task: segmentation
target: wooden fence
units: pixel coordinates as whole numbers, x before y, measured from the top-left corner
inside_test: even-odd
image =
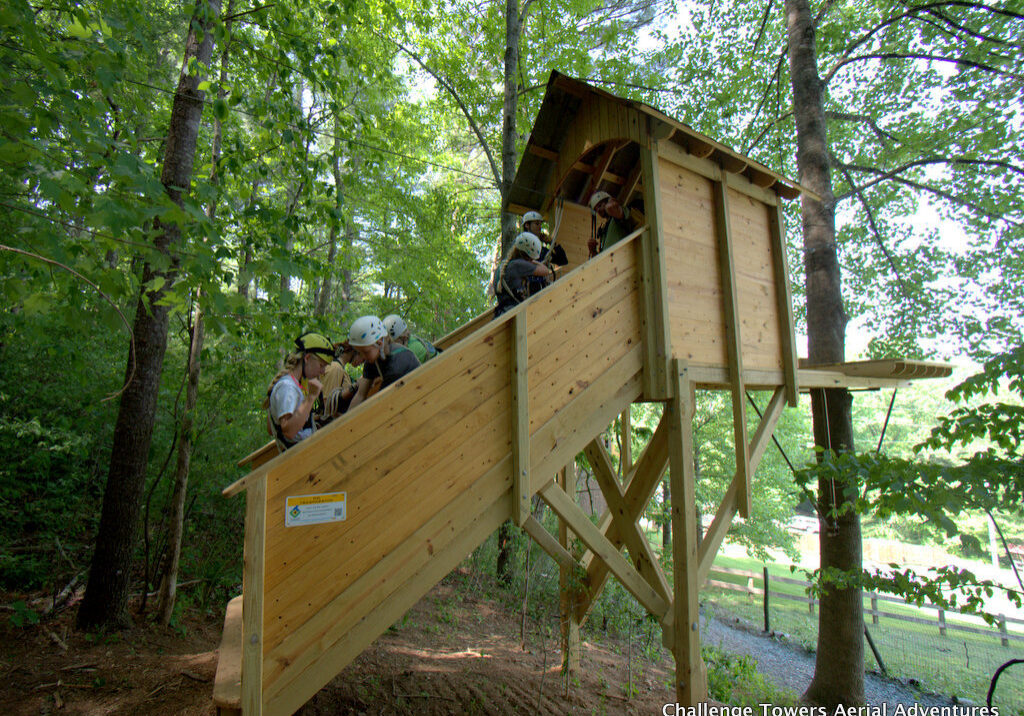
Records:
[[[1024,619],[1011,618],[1001,614],[997,616],[997,624],[993,627],[979,627],[946,620],[948,611],[933,605],[916,605],[898,597],[865,591],[865,619],[870,615],[872,624],[879,625],[882,618],[935,627],[941,636],[946,636],[949,631],[957,631],[999,638],[1002,646],[1009,647],[1011,641],[1024,643],[1024,634],[1009,631],[1008,624],[1024,626]],[[714,566],[710,574],[737,576],[746,579],[746,585],[709,577],[706,586],[762,596],[764,608],[764,630],[770,631],[769,603],[772,598],[807,603],[810,615],[814,614],[818,600],[809,594],[799,595],[771,590],[771,582],[794,585],[808,591],[810,584],[804,580],[769,575],[766,567],[761,573],[737,569]],[[924,616],[929,612],[936,612],[935,619],[880,610],[879,604],[891,603],[923,610]],[[754,586],[759,581],[762,587]]]

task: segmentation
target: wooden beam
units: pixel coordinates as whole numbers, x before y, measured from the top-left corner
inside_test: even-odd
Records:
[[[669,448],[674,587],[672,618],[672,649],[676,664],[675,677],[677,703],[685,705],[696,705],[707,700],[707,677],[700,650],[701,646],[699,623],[697,538],[696,531],[695,484],[696,480],[692,433],[692,420],[695,408],[695,390],[688,376],[686,362],[673,359],[675,385],[672,398],[667,402],[665,410],[670,422]]]
[[[559,566],[571,569],[582,568],[578,561],[550,534],[537,519],[530,515],[524,522],[522,526],[524,530]]]
[[[511,374],[510,384],[511,396],[513,490],[514,503],[512,520],[521,527],[530,515],[531,491],[530,472],[529,395],[527,382],[528,376],[527,317],[526,311],[518,311],[510,323],[512,329]]]
[[[267,484],[266,477],[262,476],[249,484],[246,494],[246,510],[243,555],[243,628],[241,694],[242,711],[247,716],[261,716],[263,709],[263,611],[264,591]]]
[[[769,222],[770,238],[776,289],[780,344],[782,349],[782,361],[786,384],[786,397],[790,406],[795,407],[799,399],[798,362],[792,305],[790,277],[786,249],[784,221],[781,206],[767,207]]]
[[[672,344],[670,334],[667,285],[664,256],[664,234],[661,220],[660,203],[660,185],[657,150],[650,148],[641,148],[641,158],[644,193],[644,206],[649,232],[642,239],[640,245],[641,282],[646,332],[644,342],[644,392],[647,400],[665,400],[671,392],[668,366]]]
[[[620,538],[628,550],[638,571],[653,589],[659,593],[666,602],[671,602],[671,589],[656,556],[653,552],[646,537],[638,528],[637,521],[647,504],[642,503],[636,511],[626,507],[623,490],[616,480],[611,460],[599,437],[590,443],[584,451],[593,470],[595,478],[608,505],[613,522]],[[617,547],[616,541],[610,541]]]
[[[618,185],[625,185],[627,179],[615,173],[605,171],[603,174],[604,181]],[[578,161],[573,164],[572,168],[592,176],[595,174],[597,165],[593,165]]]
[[[733,478],[710,526],[702,541],[698,551],[698,584],[703,584],[706,580],[718,550],[727,533],[737,509],[737,495],[741,484],[735,472]],[[785,388],[780,386],[773,394],[768,407],[764,413],[754,434],[749,448],[750,460],[750,473],[754,473],[767,447],[772,434],[785,405]]]
[[[638,161],[624,182],[617,197],[617,201],[623,206],[627,206],[638,186],[642,175],[642,170],[643,166],[642,162]]]
[[[751,491],[746,416],[746,389],[744,383],[741,326],[739,311],[738,290],[733,251],[729,210],[728,189],[723,181],[713,182],[714,205],[723,295],[727,354],[729,363],[733,413],[736,468],[740,483],[740,489],[737,496],[739,511],[745,518],[750,516],[752,498]]]
[[[559,517],[563,519],[578,537],[598,558],[602,560],[630,593],[650,612],[659,618],[663,618],[669,606],[666,602],[621,555],[618,550],[597,528],[575,503],[555,482],[551,481],[538,492],[544,500]]]
[[[558,152],[530,143],[527,148],[530,153],[541,158],[551,161],[557,161],[559,157]]]

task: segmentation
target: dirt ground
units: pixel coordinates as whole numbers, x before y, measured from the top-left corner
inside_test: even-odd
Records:
[[[632,661],[627,659],[627,644],[584,642],[579,680],[565,689],[561,674],[557,630],[543,637],[534,626],[522,648],[518,615],[498,603],[468,594],[472,583],[457,573],[438,586],[299,711],[303,716],[357,714],[660,714],[662,705],[673,700],[670,656],[656,665],[638,658],[635,644]],[[5,612],[0,612],[0,711],[4,716],[48,714],[141,714],[161,716],[184,714],[214,714],[211,697],[222,620],[191,618],[182,630],[141,627],[97,638],[72,630],[73,608],[46,622],[22,629],[11,626]]]

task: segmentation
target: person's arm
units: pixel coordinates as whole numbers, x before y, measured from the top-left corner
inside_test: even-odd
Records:
[[[309,379],[308,384],[309,393],[293,412],[282,414],[277,421],[286,440],[293,440],[298,433],[307,423],[315,402],[322,389],[322,385],[318,379]]]
[[[371,384],[370,380],[365,377],[360,377],[357,386],[356,392],[351,401],[348,409],[351,410],[365,400]]]
[[[549,277],[552,272],[548,267],[543,264],[537,263],[532,274],[534,276],[545,277]]]
[[[383,381],[381,376],[376,377],[372,381],[364,376],[359,379],[356,393],[353,397],[349,405],[349,410],[351,410],[364,401],[378,392]]]

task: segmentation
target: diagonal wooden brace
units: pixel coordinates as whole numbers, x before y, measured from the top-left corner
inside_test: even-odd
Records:
[[[667,601],[671,601],[671,589],[659,562],[646,537],[639,529],[637,521],[644,508],[638,513],[634,513],[626,506],[624,492],[617,481],[611,459],[599,437],[591,442],[584,451],[593,470],[596,479],[608,505],[615,529],[628,550],[638,571],[652,587]]]
[[[627,476],[623,502],[627,514],[634,520],[642,513],[668,467],[668,423],[663,417],[643,454]],[[591,607],[595,599],[599,596],[608,577],[608,567],[600,560],[594,559],[592,554],[587,554],[581,561],[587,570],[587,593],[583,595],[577,609],[577,617],[582,621]],[[624,543],[610,513],[606,512],[599,521],[599,529],[617,549],[622,549]]]
[[[660,619],[664,618],[671,606],[660,596],[621,554],[618,549],[604,536],[581,509],[553,480],[543,487],[539,493],[552,510],[562,519],[577,536],[607,567],[620,581],[627,590],[650,612]]]

